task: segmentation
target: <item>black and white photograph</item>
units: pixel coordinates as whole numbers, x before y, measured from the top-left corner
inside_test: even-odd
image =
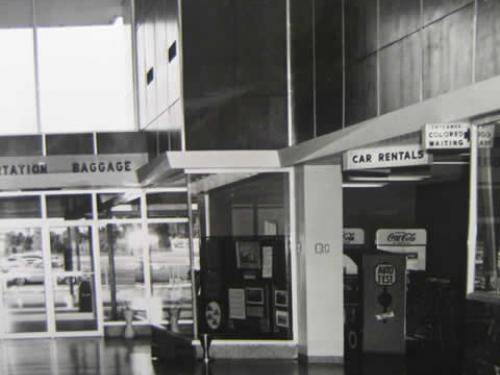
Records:
[[[0,375],[246,375],[500,375],[500,0],[0,0]]]

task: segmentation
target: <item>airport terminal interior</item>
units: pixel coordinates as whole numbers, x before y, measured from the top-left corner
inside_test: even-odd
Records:
[[[143,375],[181,374],[500,375],[500,49],[500,0],[0,0],[0,251],[0,375],[134,374]]]

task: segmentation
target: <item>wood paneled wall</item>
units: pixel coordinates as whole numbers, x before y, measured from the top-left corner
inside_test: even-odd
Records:
[[[493,24],[500,23],[495,16],[481,14],[486,12],[481,8],[497,8],[498,1],[477,0],[478,7],[470,0],[380,0],[376,1],[346,0],[344,9],[345,19],[345,37],[346,67],[345,126],[353,124],[463,87],[474,83],[476,79],[482,79],[492,75],[476,65],[476,74],[473,74],[474,58],[476,51],[478,58],[483,51],[493,59],[491,48],[485,49],[479,31],[484,29],[485,38],[490,40],[492,46],[495,33]],[[478,26],[478,38],[475,44],[475,9],[478,9],[478,18],[484,18],[485,25]],[[375,67],[371,64],[363,63],[369,55],[375,55]],[[365,100],[360,99],[360,95],[365,95]]]
[[[211,149],[270,149],[286,147],[288,139],[287,106],[287,77],[286,0],[216,0],[191,0],[182,2],[183,28],[183,74],[186,121],[185,125],[187,150]]]
[[[313,40],[311,49],[307,44],[292,44],[293,60],[299,69],[294,72],[294,123],[295,137],[298,142],[328,133],[360,122],[466,86],[497,74],[500,67],[500,38],[497,31],[500,27],[500,1],[471,0],[292,0],[292,17],[295,11],[299,15],[292,19],[292,41]],[[302,22],[306,17],[311,17],[314,22]],[[313,59],[312,64],[308,64],[304,59]]]
[[[289,0],[292,110],[294,128],[292,138],[298,143],[472,84],[500,74],[500,0]],[[190,0],[181,2],[183,9],[177,9],[178,0],[136,0],[140,111],[142,128],[177,132],[171,144],[180,144],[180,128],[185,125],[187,143],[189,149],[282,148],[288,144],[287,21],[287,0]],[[183,67],[179,59],[169,62],[168,49],[177,40],[177,55],[183,54]],[[180,46],[178,16],[181,11],[183,16],[182,25],[183,42]],[[154,78],[148,85],[147,74],[153,68]],[[183,99],[180,88],[183,84]]]

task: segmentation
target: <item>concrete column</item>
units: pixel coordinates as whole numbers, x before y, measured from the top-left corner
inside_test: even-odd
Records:
[[[343,362],[343,268],[342,264],[343,250],[342,232],[343,226],[342,183],[341,167],[336,165],[307,165],[296,167],[297,240],[297,261],[298,293],[299,357],[311,362]]]

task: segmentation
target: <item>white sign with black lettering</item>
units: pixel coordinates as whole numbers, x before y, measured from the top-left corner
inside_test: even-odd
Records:
[[[425,229],[379,229],[376,233],[376,246],[378,250],[381,250],[394,253],[402,253],[406,255],[407,259],[407,270],[425,270],[426,266],[426,254],[427,234]]]
[[[344,170],[356,170],[380,168],[403,167],[427,165],[431,163],[431,156],[423,149],[421,145],[399,145],[397,146],[392,146],[352,150],[345,152],[343,156],[343,166]]]
[[[365,233],[363,229],[361,228],[344,228],[343,233],[343,239],[344,245],[364,245],[365,243]]]
[[[481,125],[483,126],[478,126],[478,147],[481,148],[492,148],[493,146],[494,137],[495,133],[495,126],[493,125]]]
[[[427,150],[444,149],[466,149],[470,147],[470,123],[459,123],[438,123],[426,124],[423,131],[424,148]]]
[[[396,282],[396,269],[394,265],[387,263],[381,263],[375,266],[375,281],[377,285],[382,286],[393,286]]]

